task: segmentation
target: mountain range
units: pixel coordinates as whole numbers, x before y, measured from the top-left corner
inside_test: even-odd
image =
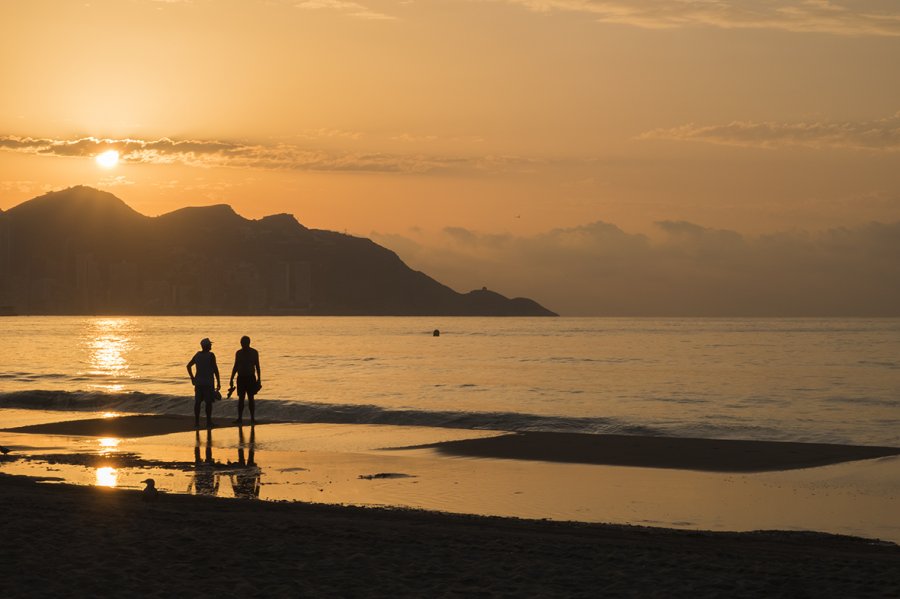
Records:
[[[0,214],[0,303],[6,311],[22,314],[242,314],[548,316],[556,314],[527,298],[510,299],[485,288],[461,294],[421,272],[410,269],[395,253],[365,238],[303,227],[291,214],[277,214],[254,220],[243,218],[227,205],[185,208],[155,217],[143,216],[112,194],[81,185],[31,199]]]

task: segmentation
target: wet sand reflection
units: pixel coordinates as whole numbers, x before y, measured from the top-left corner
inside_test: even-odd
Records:
[[[112,488],[116,487],[118,482],[118,472],[116,468],[110,467],[101,467],[96,470],[96,479],[95,486],[107,487]]]
[[[246,446],[248,452],[246,461],[244,452],[245,446],[245,440],[243,427],[239,427],[239,438],[237,470],[231,472],[229,476],[235,498],[258,499],[261,485],[261,469],[255,464],[255,427],[251,427],[250,432],[249,442]]]
[[[238,427],[237,461],[224,463],[216,461],[213,454],[213,434],[211,429],[206,429],[205,440],[199,430],[195,432],[194,463],[191,480],[187,489],[188,493],[212,496],[219,495],[221,479],[227,475],[234,497],[246,499],[259,499],[261,483],[261,470],[256,461],[256,438],[255,427],[250,428],[249,443],[243,427]]]
[[[201,435],[198,429],[195,435],[194,460],[194,472],[193,478],[188,488],[188,493],[194,492],[197,494],[213,496],[218,495],[219,483],[212,451],[212,429],[207,429],[206,434],[205,455],[201,460]]]

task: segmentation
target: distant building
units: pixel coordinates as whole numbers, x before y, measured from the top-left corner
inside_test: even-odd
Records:
[[[309,262],[303,261],[279,261],[273,277],[273,303],[272,307],[279,311],[295,312],[300,311],[307,311],[311,306],[311,268]]]
[[[138,268],[136,264],[123,260],[118,260],[109,264],[107,299],[109,309],[116,312],[127,312],[135,306],[140,305]]]
[[[99,299],[104,295],[101,291],[101,283],[99,266],[92,253],[80,253],[75,256],[74,298],[80,311],[91,313],[95,312],[101,307]]]

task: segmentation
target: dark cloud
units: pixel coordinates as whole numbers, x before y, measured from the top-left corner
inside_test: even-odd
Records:
[[[900,315],[900,224],[871,223],[863,227],[834,229],[817,233],[786,232],[749,238],[733,231],[706,228],[692,223],[666,221],[658,223],[659,238],[628,233],[609,223],[599,222],[528,237],[485,235],[458,229],[448,230],[437,245],[405,237],[375,235],[376,239],[395,250],[412,265],[463,291],[487,284],[501,293],[532,297],[556,311],[570,315],[609,315],[748,316]]]
[[[900,112],[888,118],[870,121],[848,122],[760,122],[734,122],[724,125],[700,126],[692,124],[666,129],[657,129],[643,133],[639,139],[663,139],[683,141],[698,141],[726,145],[769,148],[797,146],[819,149],[843,149],[885,151],[900,151]]]
[[[540,12],[561,11],[584,13],[601,22],[621,24],[650,29],[662,29],[701,26],[729,29],[770,29],[793,32],[859,36],[900,36],[900,9],[871,0],[641,0],[506,0]]]

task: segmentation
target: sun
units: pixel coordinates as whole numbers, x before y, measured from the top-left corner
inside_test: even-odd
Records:
[[[95,160],[100,167],[108,169],[113,167],[119,162],[119,152],[115,150],[108,150],[99,154],[95,158]]]

